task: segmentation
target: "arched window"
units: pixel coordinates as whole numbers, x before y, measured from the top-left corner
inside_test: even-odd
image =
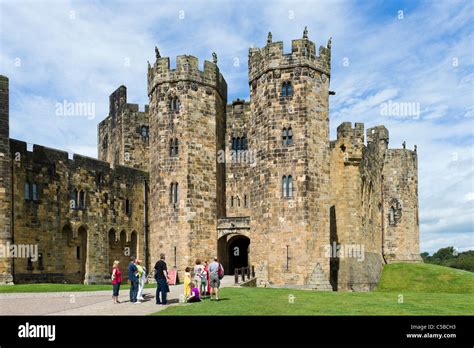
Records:
[[[237,206],[240,207],[240,196],[237,196]]]
[[[288,128],[287,139],[287,145],[292,145],[292,136],[293,136],[292,132],[292,128],[290,128],[292,127]]]
[[[178,97],[172,97],[170,100],[170,110],[175,111],[179,110],[180,106],[180,102]]]
[[[174,204],[178,203],[178,183],[174,182],[172,182],[170,186],[170,204]]]
[[[79,196],[79,208],[85,208],[85,192],[82,190],[81,189]]]
[[[293,197],[293,183],[292,176],[290,175],[288,176],[283,176],[282,179],[282,197],[289,198],[289,197]]]
[[[144,126],[142,126],[141,129],[141,133],[142,137],[146,138],[147,136],[148,138],[148,127]]]
[[[248,150],[248,144],[247,139],[244,135],[242,142],[243,140],[243,150]]]
[[[389,211],[389,225],[391,226],[395,226],[395,210],[393,206],[392,206]]]
[[[287,84],[286,88],[287,88],[286,92],[286,96],[292,96],[293,94],[293,90],[291,82],[287,82]]]
[[[132,214],[131,213],[131,207],[129,199],[126,199],[125,202],[125,213],[128,215]]]
[[[288,197],[293,197],[293,188],[292,177],[290,174],[288,177]]]
[[[24,199],[26,200],[30,200],[30,184],[27,182],[25,182],[24,185]]]
[[[33,201],[38,201],[39,199],[39,193],[37,184],[33,183],[32,186],[32,197]]]
[[[169,146],[169,152],[170,156],[177,156],[178,154],[178,149],[179,143],[177,138],[173,138],[175,139],[170,139]]]
[[[281,90],[281,96],[285,97],[286,95],[287,97],[287,83],[285,82],[283,82]]]
[[[282,145],[285,146],[287,145],[287,129],[285,128],[283,128],[282,133]]]

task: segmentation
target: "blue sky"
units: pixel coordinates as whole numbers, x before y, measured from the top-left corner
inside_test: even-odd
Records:
[[[421,245],[421,250],[432,252],[443,246],[453,245],[460,250],[474,249],[474,53],[474,7],[472,1],[255,1],[68,1],[50,0],[24,1],[0,0],[0,73],[10,78],[10,112],[11,138],[96,157],[97,124],[108,114],[108,95],[123,83],[128,87],[128,102],[146,104],[146,61],[154,62],[154,46],[158,45],[163,56],[169,56],[173,65],[177,54],[191,54],[199,57],[200,65],[215,51],[218,55],[219,65],[229,85],[229,101],[238,97],[248,99],[247,64],[248,47],[265,45],[268,30],[273,32],[273,41],[283,41],[286,53],[290,51],[291,40],[301,37],[304,26],[308,25],[309,37],[319,45],[325,45],[329,37],[333,36],[331,89],[338,93],[331,98],[330,111],[331,139],[335,139],[335,129],[343,121],[364,122],[366,127],[383,124],[390,130],[390,146],[398,149],[405,140],[408,148],[418,145]],[[96,113],[94,118],[56,116],[56,102],[94,103]],[[383,116],[380,105],[389,101],[419,103],[420,116]]]

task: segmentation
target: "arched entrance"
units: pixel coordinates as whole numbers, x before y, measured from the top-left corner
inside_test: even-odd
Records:
[[[250,240],[248,237],[238,234],[240,235],[227,235],[220,238],[218,242],[219,255],[218,256],[225,270],[225,274],[232,275],[235,273],[235,268],[240,268],[249,266],[249,250]]]
[[[63,278],[68,283],[84,283],[86,271],[87,255],[87,228],[84,226],[79,227],[76,238],[74,235],[71,226],[68,224],[63,227],[61,232],[63,253],[62,254],[62,259],[64,267]]]

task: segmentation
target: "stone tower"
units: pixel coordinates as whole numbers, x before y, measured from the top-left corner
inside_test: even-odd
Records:
[[[217,65],[217,58],[214,54],[213,62],[204,61],[204,70],[199,70],[197,57],[187,55],[177,56],[175,69],[170,69],[170,58],[162,58],[156,48],[157,56],[156,63],[148,68],[148,92],[150,103],[150,195],[151,199],[150,236],[150,254],[152,262],[156,262],[163,251],[167,255],[168,267],[177,266],[181,276],[186,266],[193,266],[196,258],[207,259],[215,256],[217,247],[217,219],[225,214],[225,163],[218,163],[217,156],[219,150],[224,150],[225,116],[227,97],[227,85]]]
[[[329,211],[328,198],[329,176],[329,134],[328,99],[329,93],[331,42],[317,50],[315,43],[308,40],[306,29],[302,39],[292,40],[291,54],[284,54],[282,42],[272,42],[270,33],[265,48],[251,48],[249,52],[250,115],[249,128],[249,149],[256,152],[256,166],[251,172],[250,178],[252,187],[251,201],[251,232],[250,256],[256,266],[256,275],[260,285],[282,284],[314,288],[320,290],[330,290],[329,277],[329,259],[325,254],[325,245],[329,244]]]
[[[12,242],[12,226],[11,222],[12,204],[11,195],[12,191],[11,182],[11,164],[9,144],[9,81],[7,77],[0,75],[0,247],[6,251],[7,243]],[[9,283],[13,282],[12,271],[12,261],[8,258],[0,258],[0,284]]]

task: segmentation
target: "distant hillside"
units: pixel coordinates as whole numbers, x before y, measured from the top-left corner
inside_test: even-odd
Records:
[[[382,292],[392,292],[396,291],[405,292],[447,293],[457,293],[461,294],[466,293],[474,294],[474,273],[467,271],[431,264],[421,263],[417,264],[407,263],[395,263],[386,265],[384,267],[381,279],[375,291]]]
[[[441,248],[431,256],[426,252],[420,254],[426,264],[427,263],[435,264],[469,271],[474,272],[474,251],[470,250],[462,252],[457,252],[453,246]]]

